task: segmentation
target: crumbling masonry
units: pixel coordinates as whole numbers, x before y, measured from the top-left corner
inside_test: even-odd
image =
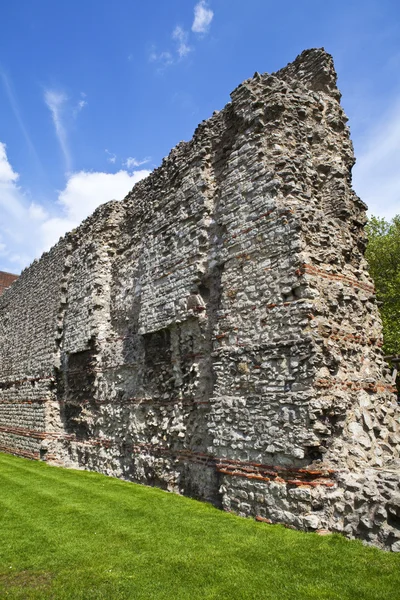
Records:
[[[350,188],[353,153],[331,57],[322,50],[309,50],[274,75],[256,74],[233,91],[229,105],[199,125],[190,143],[180,143],[149,177],[136,185],[122,202],[108,202],[28,268],[0,299],[0,450],[61,465],[92,470],[204,499],[238,514],[308,530],[325,529],[360,538],[385,548],[400,551],[399,411],[389,373],[381,355],[381,328],[373,289],[364,258],[365,206]]]

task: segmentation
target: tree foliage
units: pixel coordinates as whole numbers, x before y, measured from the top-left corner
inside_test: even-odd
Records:
[[[383,350],[386,355],[400,355],[400,215],[396,215],[390,223],[382,218],[372,216],[367,225],[368,242],[366,256],[370,269],[370,273],[374,281],[383,325],[384,346]]]

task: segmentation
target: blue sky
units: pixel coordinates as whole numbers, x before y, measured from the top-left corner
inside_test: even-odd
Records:
[[[255,72],[274,72],[294,59],[303,49],[322,46],[333,55],[357,157],[354,178],[355,189],[369,206],[372,213],[389,218],[400,212],[400,3],[396,0],[336,0],[332,2],[309,0],[274,2],[263,0],[149,0],[145,3],[132,0],[68,0],[17,0],[2,2],[0,24],[0,269],[17,273],[95,209],[99,203],[124,197],[133,184],[155,167],[177,142],[190,139],[198,123],[228,103],[231,90]]]

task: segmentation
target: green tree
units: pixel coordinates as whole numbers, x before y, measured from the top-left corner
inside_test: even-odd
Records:
[[[400,215],[396,215],[390,223],[382,218],[372,216],[367,225],[368,242],[366,256],[370,269],[370,273],[374,281],[383,325],[384,344],[383,348],[385,355],[400,355]]]

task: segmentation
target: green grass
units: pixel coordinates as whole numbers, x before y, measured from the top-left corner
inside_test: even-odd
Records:
[[[117,480],[94,473],[61,469],[0,453],[0,598],[28,600],[33,599],[78,600],[149,599],[232,600],[240,599],[395,600],[400,599],[400,556],[365,547],[360,542],[350,542],[339,536],[321,537],[315,534],[306,534],[237,517],[218,510],[209,505],[154,489]]]

